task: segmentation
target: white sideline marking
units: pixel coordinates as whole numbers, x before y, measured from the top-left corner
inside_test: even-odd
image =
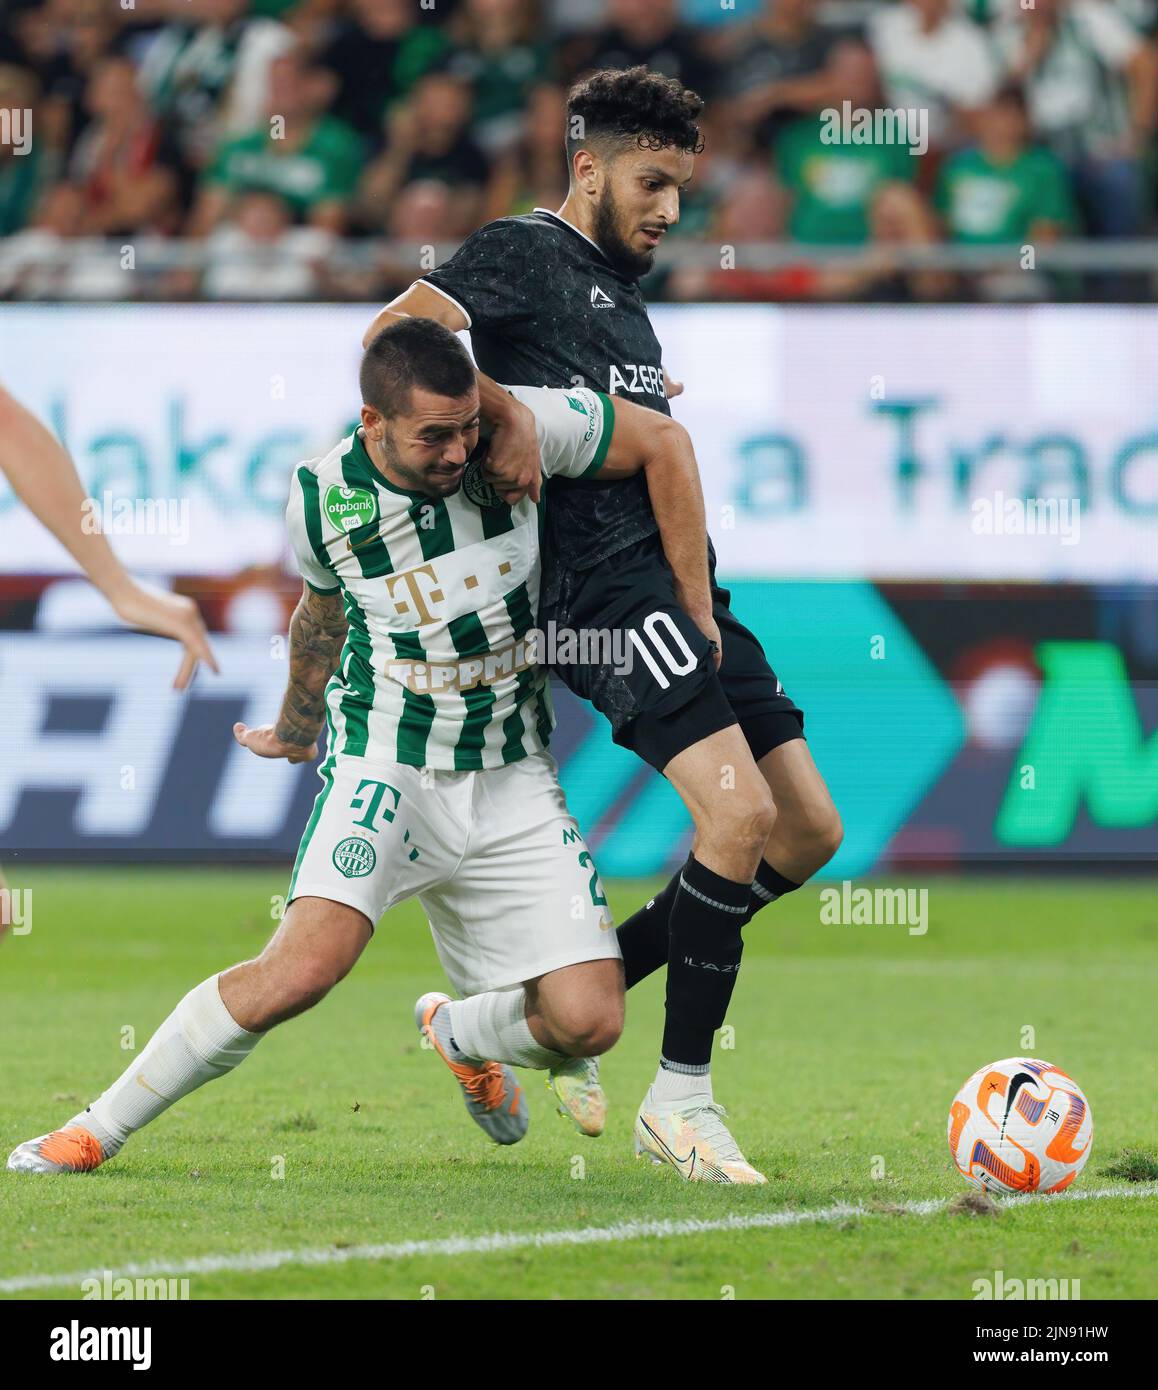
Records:
[[[326,1247],[235,1255],[211,1255],[178,1261],[153,1260],[126,1264],[111,1271],[115,1277],[142,1278],[169,1277],[226,1272],[259,1272],[291,1265],[326,1265],[360,1261],[396,1261],[414,1257],[495,1253],[522,1249],[612,1243],[649,1238],[660,1239],[717,1232],[755,1230],[893,1214],[928,1216],[946,1207],[952,1199],[941,1198],[897,1203],[894,1211],[880,1211],[853,1204],[839,1204],[815,1210],[786,1210],[725,1218],[622,1222],[610,1226],[539,1232],[501,1232],[483,1236],[357,1245],[344,1248]],[[1001,1205],[1069,1202],[1110,1198],[1130,1198],[1158,1196],[1158,1182],[1069,1192],[1053,1196],[1026,1194],[1001,1198]],[[39,1289],[77,1285],[87,1278],[103,1278],[104,1268],[71,1273],[22,1276],[0,1280],[0,1293],[18,1293]]]

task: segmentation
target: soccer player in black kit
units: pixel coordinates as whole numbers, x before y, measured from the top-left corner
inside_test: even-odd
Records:
[[[607,716],[615,738],[671,781],[696,823],[692,854],[666,887],[618,928],[627,988],[666,964],[666,1017],[659,1070],[635,1120],[635,1150],[693,1180],[763,1182],[729,1133],[711,1089],[710,1062],[714,1034],[723,1024],[742,955],[742,926],[763,907],[798,887],[832,857],[842,838],[840,819],[803,737],[803,714],[784,692],[755,637],[730,613],[728,593],[715,584],[715,563],[699,499],[689,500],[686,533],[663,551],[643,480],[600,483],[554,479],[548,484],[539,626],[624,631],[636,656],[628,675],[598,664],[554,668],[565,684]],[[696,121],[703,102],[675,80],[641,68],[595,72],[568,94],[566,145],[571,189],[561,209],[498,219],[475,232],[446,264],[424,276],[376,317],[366,341],[400,314],[435,318],[456,332],[468,328],[482,381],[483,412],[498,422],[487,462],[488,476],[506,499],[539,494],[538,452],[530,414],[493,382],[560,387],[584,385],[669,413],[670,384],[637,281],[651,268],[659,242],[679,216],[679,199],[702,145]]]

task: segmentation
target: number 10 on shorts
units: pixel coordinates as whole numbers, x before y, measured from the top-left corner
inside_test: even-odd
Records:
[[[662,690],[670,689],[671,682],[660,665],[660,661],[677,677],[687,675],[697,667],[697,659],[670,615],[661,609],[649,615],[642,625],[642,632],[628,628],[627,634]],[[660,630],[661,625],[665,629],[682,654],[682,658],[678,659]]]

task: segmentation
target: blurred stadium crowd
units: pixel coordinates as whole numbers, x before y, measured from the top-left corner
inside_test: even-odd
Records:
[[[677,77],[705,97],[705,149],[647,295],[678,300],[936,299],[1082,296],[1151,297],[1154,273],[1027,276],[1017,261],[968,273],[937,262],[912,270],[896,247],[1005,247],[1089,238],[1108,248],[1153,234],[1156,217],[1154,173],[1158,112],[1157,0],[549,0],[0,0],[0,297],[28,299],[369,299],[390,297],[421,273],[420,246],[450,247],[488,218],[561,203],[568,181],[561,136],[566,85],[591,68],[644,64]],[[852,108],[919,108],[927,112],[929,149],[918,157],[902,144],[825,144],[819,112],[849,102]],[[749,242],[780,249],[758,269],[739,250]],[[818,247],[864,247],[859,259],[825,259]],[[737,246],[736,267],[721,266],[720,247]]]

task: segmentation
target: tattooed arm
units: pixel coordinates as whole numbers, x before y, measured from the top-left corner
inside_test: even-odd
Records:
[[[318,756],[317,739],[325,720],[324,690],[338,664],[347,633],[347,625],[341,596],[320,594],[304,584],[302,595],[290,623],[290,672],[288,685],[276,724],[250,729],[240,722],[234,725],[236,741],[260,757],[287,759],[291,763],[309,762]]]

